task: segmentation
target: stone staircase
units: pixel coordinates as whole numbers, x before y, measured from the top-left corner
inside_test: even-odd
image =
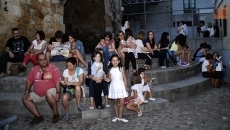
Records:
[[[154,96],[158,100],[154,101],[150,101],[146,104],[141,105],[140,108],[143,112],[153,111],[159,109],[164,109],[168,107],[170,102],[184,99],[202,92],[211,88],[211,82],[209,79],[203,78],[200,72],[200,64],[194,64],[186,67],[178,66],[173,66],[169,69],[158,69],[158,59],[153,59],[153,63],[152,67],[155,69],[146,71],[147,76],[156,77],[155,81],[150,84]],[[24,106],[21,99],[23,95],[25,88],[25,84],[26,76],[24,77],[11,76],[0,79],[0,115],[30,115],[30,113]],[[97,109],[90,110],[89,108],[88,87],[84,85],[85,95],[82,99],[82,104],[87,106],[87,110],[82,112],[78,112],[75,106],[77,100],[71,100],[69,105],[70,113],[73,114],[77,114],[78,117],[85,119],[93,118],[114,117],[114,112],[112,102],[112,100],[109,101],[111,106],[103,110]],[[47,103],[44,101],[40,103],[37,103],[38,109],[42,115],[52,115],[52,111]],[[65,62],[55,62],[54,64],[59,68],[62,73],[65,68]],[[61,103],[61,99],[58,103],[59,114],[64,115],[64,110]],[[144,65],[145,60],[137,60],[137,65],[140,66]],[[136,114],[136,113],[129,111],[125,110],[124,115]],[[33,64],[28,65],[27,73],[28,73]],[[130,81],[131,74],[127,74],[128,81]],[[85,75],[88,73],[84,70]],[[90,61],[88,57],[86,61]]]

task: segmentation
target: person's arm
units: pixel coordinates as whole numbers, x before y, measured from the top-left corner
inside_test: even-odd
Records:
[[[146,43],[146,44],[148,51],[149,52],[153,54],[153,49],[151,47],[149,42]]]
[[[129,100],[136,99],[138,97],[137,92],[137,90],[136,89],[132,89],[133,93],[133,96],[126,98]]]
[[[71,45],[70,52],[73,53],[76,49],[76,41],[75,43],[71,43]]]
[[[129,89],[127,85],[127,80],[126,76],[124,72],[124,69],[122,69],[122,74],[125,85],[127,92]]]
[[[130,28],[130,25],[128,20],[127,23],[127,28]]]
[[[79,82],[67,82],[67,85],[80,86],[84,85],[83,84],[84,78],[84,73],[83,73],[79,75]]]
[[[77,40],[77,44],[79,44],[80,48],[80,50],[79,50],[83,56],[84,53],[85,55],[83,43],[79,40]]]
[[[207,53],[204,49],[203,49],[201,50],[204,55],[205,57]]]
[[[92,64],[91,69],[91,75],[96,75],[98,71],[99,71],[101,67],[99,65],[98,67],[94,64]]]

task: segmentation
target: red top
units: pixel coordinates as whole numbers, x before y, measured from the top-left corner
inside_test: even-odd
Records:
[[[116,42],[112,39],[107,43],[104,44],[109,48],[107,49],[112,49],[112,43]]]
[[[34,88],[34,92],[39,96],[41,96],[41,97],[45,95],[48,89],[57,87],[56,86],[56,82],[60,82],[61,80],[61,74],[59,70],[56,66],[49,64],[47,70],[46,69],[43,73],[42,70],[41,71],[40,66],[38,65],[32,68],[27,78],[27,82],[33,83]]]

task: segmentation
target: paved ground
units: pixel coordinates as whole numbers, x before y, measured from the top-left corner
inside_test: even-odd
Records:
[[[23,116],[19,117],[19,121],[11,126],[12,130],[54,130],[58,129],[73,130],[113,130],[117,129],[122,130],[227,130],[228,126],[230,123],[230,83],[221,88],[214,88],[208,91],[201,94],[182,101],[177,101],[170,104],[169,108],[161,110],[145,113],[143,113],[143,116],[139,118],[135,115],[125,117],[129,119],[129,123],[124,123],[120,122],[112,123],[110,118],[103,119],[85,120],[80,119],[75,116],[72,116],[69,122],[60,121],[56,124],[51,124],[51,117],[45,117],[45,121],[38,125],[32,126],[28,124],[32,120],[32,116]]]

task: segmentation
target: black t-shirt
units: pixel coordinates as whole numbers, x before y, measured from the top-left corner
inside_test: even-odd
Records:
[[[6,46],[4,47],[9,47],[13,53],[22,52],[26,52],[30,46],[31,45],[29,41],[26,37],[22,36],[18,39],[10,38],[7,42]]]
[[[161,41],[161,40],[157,43],[160,44],[160,48],[164,48],[168,47],[169,43],[169,41]]]
[[[153,41],[151,42],[150,39],[146,39],[145,42],[143,43],[144,47],[147,47],[146,43],[149,43],[152,49],[154,49],[155,46],[155,42]],[[154,40],[154,39],[153,40]]]

